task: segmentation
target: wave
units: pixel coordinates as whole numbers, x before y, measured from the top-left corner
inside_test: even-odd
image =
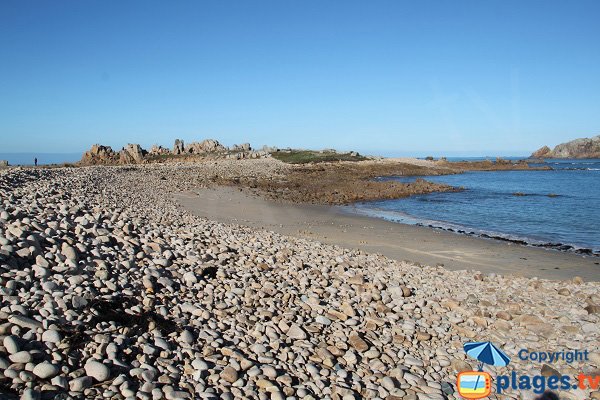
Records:
[[[584,167],[578,168],[572,167],[574,168],[556,168],[553,170],[558,171],[591,171],[600,170],[599,168],[586,168]]]
[[[379,208],[367,207],[363,207],[359,204],[351,206],[344,206],[343,208],[352,213],[358,214],[374,218],[384,219],[393,222],[425,227],[441,230],[453,233],[518,244],[526,246],[537,247],[591,256],[600,257],[600,249],[588,248],[573,244],[548,241],[525,236],[504,233],[486,230],[476,229],[449,222],[420,218],[402,212],[386,210]]]

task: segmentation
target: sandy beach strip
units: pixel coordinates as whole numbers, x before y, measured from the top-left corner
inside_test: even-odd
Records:
[[[389,222],[381,219],[351,214],[340,207],[328,206],[291,204],[266,200],[233,187],[214,187],[174,195],[176,200],[188,211],[198,216],[226,223],[234,223],[251,227],[264,229],[288,235],[316,240],[324,243],[381,254],[396,260],[405,260],[427,265],[442,265],[451,270],[477,270],[485,273],[510,274],[517,276],[562,280],[580,276],[587,281],[600,281],[600,259],[575,254],[525,246],[495,240],[473,237],[422,227]]]

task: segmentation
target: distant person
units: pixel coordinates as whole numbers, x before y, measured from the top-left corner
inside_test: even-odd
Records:
[[[37,158],[38,157],[34,158],[34,164],[37,168],[38,163],[38,159]]]
[[[536,400],[560,400],[558,396],[554,393],[550,391],[545,391],[542,395],[536,398]]]

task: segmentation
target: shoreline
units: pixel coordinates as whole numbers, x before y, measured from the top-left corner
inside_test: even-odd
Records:
[[[441,265],[450,270],[475,270],[485,273],[563,280],[579,276],[588,281],[600,281],[600,260],[596,257],[588,257],[569,252],[564,252],[465,235],[419,226],[403,224],[372,217],[353,214],[337,206],[283,203],[265,199],[236,188],[220,186],[207,189],[201,189],[174,195],[177,202],[192,214],[220,222],[237,224],[303,238],[384,255],[393,259],[427,265]]]
[[[600,301],[597,268],[590,268],[583,257],[554,253],[377,220],[342,215],[336,206],[293,205],[267,201],[232,187],[218,187],[211,178],[244,179],[279,177],[287,171],[283,165],[266,160],[232,161],[216,163],[130,167],[46,168],[0,171],[0,193],[6,200],[0,208],[0,255],[3,282],[0,297],[6,306],[0,314],[4,343],[0,357],[0,385],[11,400],[30,395],[46,397],[68,392],[80,397],[99,398],[124,378],[130,392],[145,391],[149,396],[191,399],[208,390],[215,397],[255,398],[275,392],[274,397],[321,397],[454,399],[457,374],[474,367],[463,352],[464,341],[490,341],[500,343],[512,361],[506,373],[539,376],[539,365],[518,359],[518,348],[598,348]],[[25,361],[31,362],[34,372],[49,370],[63,385],[48,386],[43,373],[35,374],[27,386],[19,376]],[[592,375],[600,365],[598,351],[577,371]],[[545,269],[530,273],[555,280],[518,277],[526,262]],[[565,375],[575,370],[566,362],[552,366]],[[337,364],[351,372],[344,376],[328,372]],[[145,364],[156,367],[143,375],[144,384],[136,378]],[[522,398],[525,392],[519,389],[506,391],[510,398]],[[570,398],[588,398],[590,390],[577,390]],[[185,210],[182,203],[211,218],[201,218]],[[318,374],[320,385],[311,384]]]
[[[597,258],[600,262],[600,251],[587,247],[579,247],[573,244],[557,242],[540,241],[536,242],[532,239],[525,236],[521,236],[496,232],[479,230],[465,227],[453,223],[442,221],[435,221],[429,220],[409,214],[405,214],[405,219],[416,221],[414,222],[405,222],[385,216],[386,210],[373,209],[365,207],[359,207],[365,204],[363,203],[342,206],[345,211],[351,215],[359,215],[405,225],[422,227],[476,238],[506,242],[527,247],[539,248],[564,253],[569,253],[588,257]],[[427,223],[426,221],[434,222],[438,224]]]

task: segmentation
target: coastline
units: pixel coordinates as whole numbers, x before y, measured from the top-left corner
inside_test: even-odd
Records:
[[[11,400],[21,398],[23,393],[74,392],[80,397],[97,398],[114,387],[114,380],[129,375],[136,390],[137,362],[156,365],[158,373],[170,378],[170,390],[155,373],[147,381],[156,397],[198,398],[198,381],[216,397],[257,398],[271,391],[278,397],[317,398],[333,397],[457,399],[453,386],[459,373],[473,368],[462,349],[466,341],[491,341],[501,344],[512,361],[506,372],[531,376],[540,374],[540,365],[518,359],[518,349],[598,348],[599,284],[588,271],[598,271],[569,261],[586,258],[496,243],[382,221],[340,215],[338,207],[275,203],[240,192],[241,188],[219,188],[210,178],[237,179],[278,177],[286,172],[285,166],[268,160],[229,161],[215,163],[71,168],[18,168],[0,171],[0,195],[7,199],[0,210],[0,258],[6,284],[0,288],[0,297],[5,304],[27,305],[27,308],[6,306],[0,316],[5,337],[0,386]],[[34,372],[49,368],[65,385],[48,388],[43,377],[35,378],[31,389],[18,377],[25,357],[35,362]],[[517,256],[535,254],[548,279],[520,277],[509,262],[526,263]],[[600,356],[594,349],[589,363],[577,370],[590,375],[600,366]],[[400,261],[377,254],[395,251],[418,263]],[[327,373],[337,363],[353,373],[344,376]],[[206,213],[210,219],[188,213],[176,199],[195,207],[197,214]],[[589,398],[590,389],[584,389],[562,399]],[[554,366],[566,375],[575,369],[561,361]],[[511,398],[522,398],[524,389],[506,390]],[[310,384],[318,373],[321,386]],[[108,343],[112,351],[98,354]],[[461,262],[470,271],[458,271]],[[434,264],[441,258],[446,268]]]
[[[600,263],[600,251],[594,248],[577,246],[578,245],[546,241],[538,239],[534,239],[516,234],[507,234],[466,227],[453,223],[434,220],[430,220],[407,214],[404,214],[400,219],[397,215],[392,216],[388,215],[395,212],[374,208],[364,207],[362,203],[343,206],[343,208],[349,215],[358,215],[376,219],[382,219],[394,223],[427,228],[440,231],[477,238],[506,242],[511,244],[569,253],[587,257],[596,258]]]
[[[600,281],[600,260],[596,257],[587,257],[572,253],[533,247],[497,240],[463,235],[421,226],[407,225],[367,216],[355,215],[336,206],[285,203],[264,199],[236,188],[220,186],[208,189],[201,189],[174,195],[177,202],[192,214],[220,222],[237,224],[303,238],[384,255],[392,259],[409,261],[426,265],[441,265],[450,270],[475,270],[488,273],[559,280],[564,280],[579,276],[588,281]]]

